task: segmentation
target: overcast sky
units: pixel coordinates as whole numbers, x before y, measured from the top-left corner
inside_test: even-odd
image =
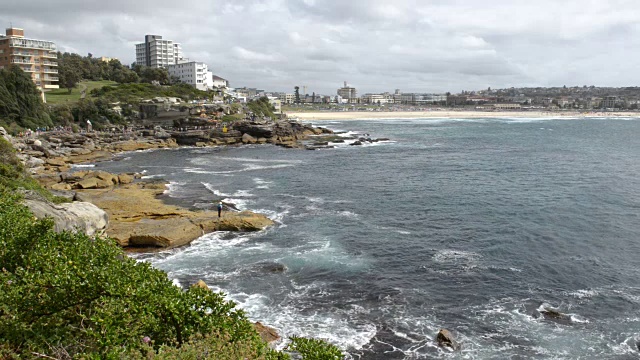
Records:
[[[135,44],[143,42],[145,34],[157,34],[182,44],[184,55],[192,60],[205,62],[214,73],[229,80],[234,87],[247,86],[273,91],[293,92],[293,86],[307,86],[310,93],[334,94],[344,81],[356,87],[359,93],[391,91],[398,88],[405,92],[439,92],[525,86],[572,86],[576,85],[623,86],[640,85],[640,2],[636,0],[451,0],[412,1],[406,0],[156,0],[3,0],[0,21],[2,25],[23,28],[27,37],[54,41],[62,51],[116,57],[127,65],[135,61]]]

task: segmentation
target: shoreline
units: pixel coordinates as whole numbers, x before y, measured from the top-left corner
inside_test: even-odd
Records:
[[[386,119],[409,119],[432,118],[461,118],[474,119],[497,118],[550,118],[554,119],[589,118],[640,118],[640,112],[584,112],[570,111],[566,112],[542,111],[498,111],[494,112],[484,111],[471,111],[465,110],[461,111],[449,110],[434,110],[432,111],[359,111],[337,112],[326,111],[304,112],[286,112],[287,116],[291,118],[297,118],[301,120],[355,120]]]

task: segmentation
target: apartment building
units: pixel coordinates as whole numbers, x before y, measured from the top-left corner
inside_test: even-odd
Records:
[[[352,87],[349,87],[346,81],[345,81],[343,87],[338,89],[337,91],[337,95],[338,95],[344,99],[346,99],[350,103],[357,103],[358,101],[357,96],[357,92],[356,88]]]
[[[49,89],[58,89],[58,68],[56,46],[54,42],[25,38],[24,35],[24,30],[17,28],[8,28],[4,36],[0,35],[0,69],[14,65],[19,67],[25,72],[30,75],[37,87],[44,90]]]
[[[176,76],[181,82],[186,83],[200,90],[205,91],[212,88],[213,84],[213,76],[205,63],[192,61],[173,65],[166,66],[170,76]]]
[[[136,44],[136,63],[144,66],[156,68],[165,67],[172,65],[179,64],[183,58],[181,45],[170,40],[163,39],[162,36],[156,35],[145,35],[145,43]]]

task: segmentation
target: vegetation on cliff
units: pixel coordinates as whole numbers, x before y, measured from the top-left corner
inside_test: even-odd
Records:
[[[344,356],[336,347],[321,341],[293,337],[286,352],[272,350],[260,337],[243,311],[224,299],[224,294],[193,286],[186,291],[174,285],[165,272],[152,268],[149,264],[128,258],[113,240],[87,236],[81,233],[55,233],[51,219],[37,220],[24,205],[15,189],[34,186],[35,181],[26,175],[8,142],[0,137],[0,270],[0,359],[46,358],[69,359],[73,358],[192,359],[290,359],[289,351],[300,354],[303,359],[340,359]]]
[[[16,65],[0,70],[0,125],[8,129],[13,127],[30,128],[34,129],[41,127],[52,126],[53,124],[42,102],[40,92],[30,78]]]
[[[252,100],[247,103],[247,106],[251,112],[255,115],[259,117],[269,117],[272,119],[276,119],[275,111],[274,107],[270,103],[268,97],[262,97],[256,100]]]

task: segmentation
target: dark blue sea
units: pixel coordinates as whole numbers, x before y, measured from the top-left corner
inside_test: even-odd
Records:
[[[213,209],[216,198],[240,207],[268,215],[277,225],[253,234],[217,233],[206,235],[186,247],[152,254],[134,255],[167,272],[176,284],[186,287],[200,279],[238,303],[251,319],[273,326],[284,336],[299,335],[327,339],[347,351],[352,359],[637,359],[640,336],[640,119],[392,119],[316,122],[334,130],[391,140],[370,145],[352,146],[340,144],[334,149],[312,151],[285,149],[269,145],[163,150],[122,154],[117,161],[96,164],[96,170],[145,172],[146,177],[169,181],[164,200],[190,208]],[[439,328],[448,328],[463,346],[457,353],[438,348],[434,340]],[[558,322],[537,316],[547,306],[566,314],[571,320]],[[287,266],[284,272],[272,271],[280,265]]]

